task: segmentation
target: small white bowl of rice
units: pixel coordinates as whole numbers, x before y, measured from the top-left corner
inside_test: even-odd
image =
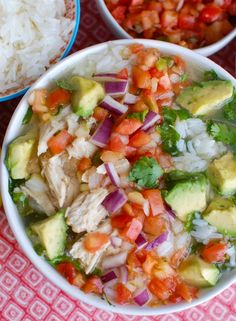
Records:
[[[235,88],[236,86],[236,81],[229,73],[212,61],[188,49],[165,42],[150,40],[138,40],[120,40],[108,42],[89,47],[71,55],[48,70],[30,89],[21,100],[13,115],[8,127],[2,147],[2,153],[0,165],[0,178],[2,197],[5,211],[11,228],[19,244],[25,253],[32,262],[47,278],[61,289],[76,299],[87,303],[98,308],[122,314],[135,315],[151,315],[155,316],[182,311],[202,303],[212,298],[230,286],[236,279],[236,269],[230,270],[223,274],[218,283],[213,287],[204,288],[199,290],[199,296],[195,298],[190,302],[181,301],[181,302],[153,306],[133,304],[121,305],[117,304],[111,305],[106,301],[95,295],[82,292],[79,288],[68,283],[66,279],[59,274],[46,260],[35,252],[31,242],[27,234],[25,224],[16,207],[9,193],[8,185],[9,175],[5,161],[9,144],[21,133],[22,120],[27,112],[29,106],[28,101],[31,94],[34,90],[45,88],[48,89],[55,87],[55,82],[63,79],[67,79],[69,75],[74,75],[78,74],[82,77],[91,77],[95,74],[100,77],[127,68],[129,69],[132,65],[125,55],[127,46],[140,44],[148,48],[158,49],[164,56],[179,56],[185,61],[188,74],[193,80],[198,79],[203,75],[205,71],[214,70],[221,79],[230,81]],[[213,159],[223,153],[217,142],[211,140],[206,142],[209,147],[209,152],[207,152],[204,144],[202,144],[202,149],[197,151],[198,155],[196,155],[196,144],[194,144],[195,151],[187,154],[183,151],[184,159],[174,159],[176,168],[183,169],[191,172],[200,171],[204,171],[211,157],[210,152],[214,153]],[[188,135],[192,139],[207,140],[203,136],[206,135],[205,130],[200,118],[195,118],[194,122],[189,120],[184,123],[189,126]],[[207,228],[207,223],[196,216],[194,222],[198,239],[202,242],[207,238],[211,238],[210,232],[214,234],[212,237],[218,237],[214,230]],[[232,260],[232,266],[236,266],[235,257],[235,249],[232,249],[233,253]],[[184,138],[183,130],[183,126],[179,126],[179,135]],[[197,161],[200,169],[193,166],[196,162],[196,156],[203,161]],[[200,138],[198,131],[202,131],[204,135]],[[173,241],[169,246],[175,248],[175,244]],[[167,250],[167,244],[162,250]],[[61,122],[66,121],[62,116]],[[74,112],[73,119],[77,115]],[[76,117],[76,127],[78,122]],[[192,146],[187,146],[190,150]],[[176,223],[175,228],[179,228]]]
[[[17,97],[24,94],[34,82],[38,78],[52,65],[67,56],[76,38],[79,26],[80,18],[80,0],[50,0],[34,1],[28,0],[24,1],[14,0],[8,1],[0,0],[0,50],[1,54],[0,65],[0,102],[6,101]]]

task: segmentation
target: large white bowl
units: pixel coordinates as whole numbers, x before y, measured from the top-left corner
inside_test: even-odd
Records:
[[[132,306],[111,306],[105,301],[93,295],[85,294],[77,288],[71,285],[62,277],[42,258],[36,254],[29,239],[28,238],[21,218],[8,192],[8,172],[4,162],[6,155],[8,144],[21,133],[21,123],[24,115],[28,107],[27,100],[31,91],[35,89],[49,86],[55,79],[63,77],[64,74],[69,72],[77,63],[91,54],[96,54],[100,53],[107,48],[108,44],[113,44],[126,45],[132,43],[141,43],[149,47],[154,47],[160,49],[162,53],[169,55],[170,54],[180,55],[187,63],[196,74],[205,70],[214,69],[221,78],[231,80],[236,88],[236,80],[227,72],[222,68],[210,60],[192,51],[179,46],[168,43],[151,40],[120,40],[96,45],[80,51],[72,55],[60,62],[43,75],[31,88],[25,95],[20,102],[13,115],[8,127],[2,147],[2,154],[0,166],[0,178],[3,203],[10,226],[17,240],[28,257],[39,270],[54,283],[63,290],[74,297],[99,308],[119,313],[134,315],[157,315],[181,311],[201,303],[213,297],[236,281],[236,270],[224,275],[215,287],[202,290],[199,298],[194,300],[190,303],[184,302],[172,305],[162,306],[155,308]]]
[[[101,16],[111,32],[118,38],[127,39],[133,39],[133,37],[122,28],[119,24],[114,18],[108,9],[104,1],[105,0],[96,0],[97,6]],[[218,41],[210,45],[200,48],[193,50],[196,52],[204,56],[209,56],[215,53],[225,47],[231,40],[235,38],[236,34],[236,28],[234,28],[231,32]]]

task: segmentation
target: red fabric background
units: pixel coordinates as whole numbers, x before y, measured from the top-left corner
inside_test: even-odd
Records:
[[[232,286],[221,294],[212,300],[195,308],[187,310],[185,312],[158,317],[137,317],[118,315],[98,309],[77,300],[71,298],[46,279],[31,263],[23,253],[19,246],[16,242],[7,222],[4,212],[0,210],[0,321],[35,321],[39,320],[48,321],[87,321],[91,320],[104,321],[149,321],[153,320],[164,321],[236,321],[236,284]],[[81,23],[79,32],[75,43],[71,51],[74,52],[94,44],[114,39],[114,37],[109,31],[102,21],[98,13],[94,0],[81,0]],[[236,39],[226,47],[211,58],[230,72],[235,76],[235,65]],[[0,145],[11,116],[19,100],[19,98],[11,101],[0,104]]]

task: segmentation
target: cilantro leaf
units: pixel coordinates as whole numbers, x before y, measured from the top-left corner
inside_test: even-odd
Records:
[[[162,115],[164,119],[164,123],[165,122],[173,125],[178,117],[181,120],[185,120],[192,117],[188,110],[182,108],[180,109],[171,109],[168,107],[164,107],[162,111]]]
[[[127,118],[133,118],[138,120],[142,122],[144,122],[146,116],[148,112],[148,109],[145,110],[141,112],[136,112],[128,114]]]
[[[56,83],[57,86],[66,90],[72,91],[76,90],[75,86],[74,85],[70,83],[70,81],[66,79],[61,79],[63,80],[57,80]]]
[[[32,117],[33,113],[31,106],[29,106],[27,112],[26,112],[22,121],[23,126],[24,125],[29,123]]]
[[[162,168],[160,166],[157,162],[153,157],[142,157],[136,161],[133,166],[129,174],[129,180],[133,182],[135,182],[140,186],[146,188],[153,188],[157,187],[158,183],[158,179],[162,176],[163,172]]]
[[[164,151],[174,156],[180,155],[180,153],[176,145],[180,138],[180,137],[179,133],[175,130],[174,126],[171,125],[167,123],[163,123],[163,125],[159,127],[163,148]]]
[[[207,131],[216,141],[220,141],[225,144],[230,145],[235,145],[236,143],[236,127],[232,126],[229,126],[224,123],[218,122],[208,121],[207,124]]]
[[[186,73],[182,74],[180,77],[180,81],[183,82],[187,80],[188,78],[188,74]]]
[[[185,120],[192,117],[189,111],[183,108],[176,110],[175,111],[176,114],[180,120]]]
[[[207,70],[209,71],[205,71],[204,74],[204,81],[216,80],[220,80],[220,78],[214,70]]]
[[[195,217],[195,212],[191,212],[193,213],[188,214],[187,219],[184,224],[185,230],[189,233],[192,231],[193,227],[193,221]]]
[[[233,97],[233,99],[227,104],[223,107],[223,115],[225,119],[233,121],[236,120],[236,90],[234,90]]]
[[[28,198],[21,192],[13,192],[12,198],[17,207],[19,211],[22,216],[26,216],[33,213],[35,211],[30,207]]]

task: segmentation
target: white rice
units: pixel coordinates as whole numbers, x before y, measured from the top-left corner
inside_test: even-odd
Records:
[[[39,76],[49,67],[52,60],[61,55],[61,50],[67,43],[74,26],[74,21],[64,17],[66,10],[64,0],[43,0],[39,1],[25,0],[0,0],[0,51],[1,55],[0,64],[0,94],[8,90],[18,87],[23,87],[28,84]]]
[[[191,118],[186,120],[177,120],[175,126],[176,131],[180,134],[180,139],[177,143],[177,148],[183,155],[173,158],[174,160],[175,167],[180,170],[184,170],[190,172],[197,172],[206,170],[209,163],[214,159],[221,156],[227,149],[221,142],[217,142],[210,136],[208,134],[206,130],[206,124],[201,120],[197,118]]]

